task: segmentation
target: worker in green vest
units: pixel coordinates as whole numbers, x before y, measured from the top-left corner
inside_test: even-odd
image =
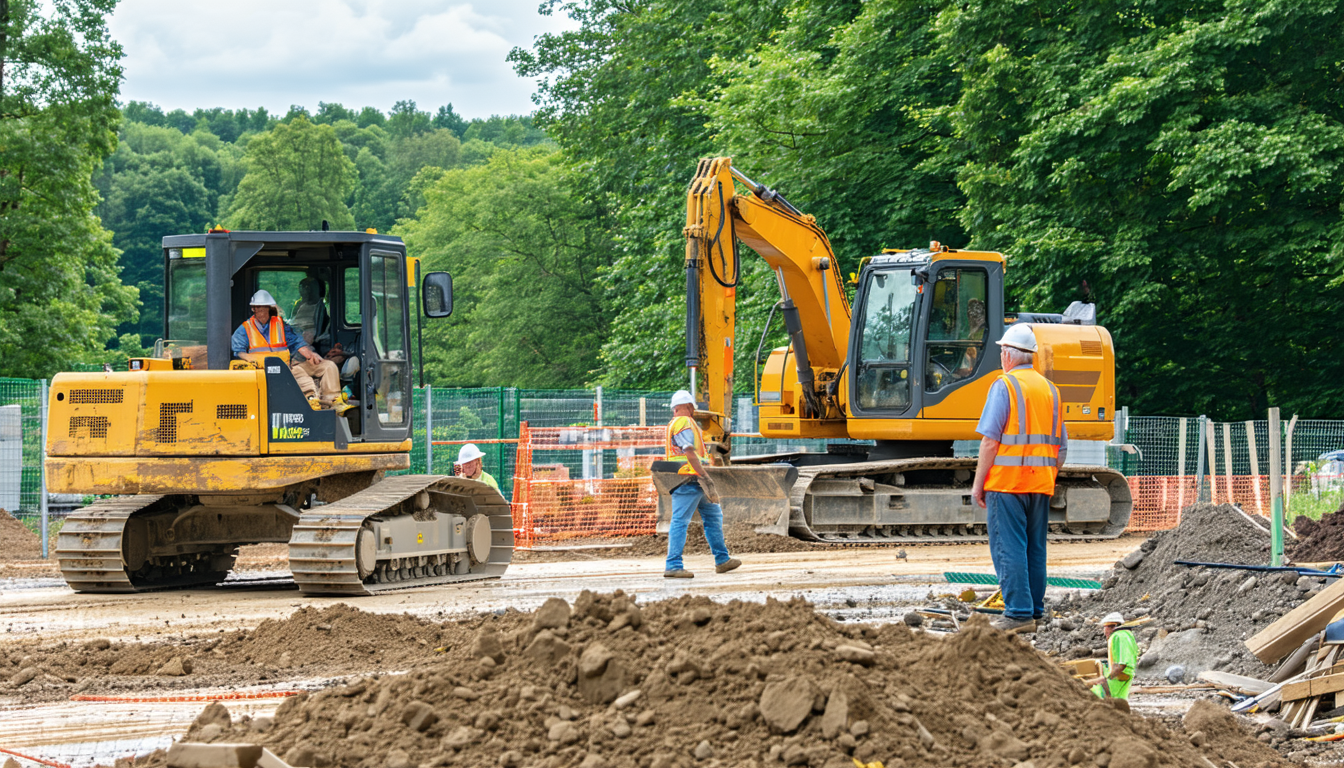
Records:
[[[1105,675],[1088,681],[1096,695],[1104,699],[1118,699],[1127,700],[1131,684],[1138,660],[1138,647],[1133,632],[1122,627],[1124,620],[1120,613],[1112,612],[1104,617],[1101,623],[1108,642],[1108,657]]]

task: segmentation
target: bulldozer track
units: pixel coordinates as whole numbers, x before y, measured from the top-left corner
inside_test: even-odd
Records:
[[[480,482],[436,475],[405,475],[387,478],[342,500],[305,511],[295,525],[289,545],[290,568],[295,582],[303,595],[368,595],[386,591],[424,586],[497,578],[503,574],[511,560],[513,548],[512,519],[510,508],[499,492]],[[491,557],[485,562],[474,564],[469,572],[461,574],[427,575],[386,583],[361,578],[356,562],[356,541],[364,521],[404,502],[422,491],[437,490],[468,498],[473,502],[478,512],[488,516],[492,533]]]
[[[914,470],[946,470],[967,469],[974,473],[977,460],[970,458],[949,458],[943,459],[916,458],[799,468],[797,481],[790,491],[789,535],[802,540],[848,547],[881,546],[896,544],[971,544],[988,542],[988,535],[966,525],[935,525],[887,526],[908,530],[936,529],[931,533],[888,533],[874,529],[860,533],[837,535],[813,530],[804,513],[804,503],[813,482],[819,478],[865,476]],[[1105,467],[1066,466],[1058,476],[1062,482],[1097,479],[1109,490],[1117,481],[1124,488],[1121,506],[1129,505],[1128,489],[1122,474]],[[1123,534],[1130,513],[1125,509],[1122,521],[1116,521],[1114,491],[1112,518],[1100,530],[1074,534],[1062,531],[1063,526],[1059,526],[1047,536],[1053,541],[1096,541],[1115,538]]]
[[[56,553],[60,569],[66,582],[77,592],[118,593],[153,591],[215,584],[223,580],[227,572],[196,570],[188,567],[167,576],[133,581],[123,558],[123,542],[126,523],[135,513],[149,509],[170,496],[119,496],[100,500],[71,514],[66,520],[58,535]]]

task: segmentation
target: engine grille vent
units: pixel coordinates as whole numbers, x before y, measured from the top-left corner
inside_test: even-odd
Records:
[[[122,404],[124,396],[124,389],[96,388],[94,389],[71,389],[69,398],[70,404]]]
[[[217,420],[244,420],[248,418],[248,408],[246,404],[219,404],[216,409],[216,416]]]
[[[73,439],[79,438],[106,439],[109,429],[109,418],[102,416],[72,416],[69,423],[69,437]]]
[[[1101,342],[1094,340],[1080,340],[1080,352],[1084,355],[1095,356],[1099,357],[1103,355],[1103,348]]]
[[[193,402],[162,403],[160,411],[160,425],[157,431],[156,441],[161,444],[177,442],[177,415],[184,413],[191,414],[193,409]]]

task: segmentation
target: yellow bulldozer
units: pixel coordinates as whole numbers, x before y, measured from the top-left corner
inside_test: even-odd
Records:
[[[165,303],[164,334],[151,357],[130,359],[127,371],[59,374],[51,381],[46,469],[50,491],[104,497],[70,515],[59,533],[56,552],[64,579],[78,592],[125,592],[217,584],[227,577],[241,544],[288,543],[290,571],[304,594],[363,595],[389,589],[499,577],[512,559],[513,538],[510,508],[498,490],[474,480],[431,475],[385,475],[410,466],[412,419],[411,312],[418,308],[430,320],[452,312],[452,277],[440,271],[423,275],[399,238],[373,232],[211,232],[164,237]],[[338,361],[346,398],[335,410],[309,401],[289,367],[288,350],[237,356],[231,338],[250,314],[249,302],[258,290],[271,293],[284,320],[317,353]]]
[[[1114,430],[1114,348],[1108,331],[1095,323],[1094,305],[1076,302],[1063,313],[1007,313],[1002,290],[1007,261],[1001,253],[952,249],[935,242],[926,249],[890,250],[863,259],[855,277],[853,304],[824,230],[776,191],[753,181],[723,157],[701,160],[688,190],[686,225],[686,359],[700,423],[715,465],[707,470],[721,498],[725,521],[750,522],[761,531],[838,544],[983,540],[987,537],[985,511],[971,501],[975,459],[954,457],[953,441],[980,439],[975,431],[990,385],[1002,373],[995,343],[1011,323],[1031,323],[1039,345],[1033,364],[1060,392],[1069,439],[1110,441]],[[775,275],[779,295],[756,349],[753,379],[760,435],[773,438],[834,440],[825,451],[742,458],[732,457],[736,296],[740,266],[739,242],[764,259]],[[1103,466],[1064,466],[1051,504],[1050,529],[1053,539],[1119,537],[1128,523],[1133,502],[1123,475]],[[669,491],[686,479],[654,465],[661,529],[671,512]],[[760,370],[761,352],[776,314],[782,318],[789,345],[771,350]]]

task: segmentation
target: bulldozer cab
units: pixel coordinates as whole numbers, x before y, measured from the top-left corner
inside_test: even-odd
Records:
[[[445,272],[426,276],[420,297],[415,296],[418,261],[408,258],[401,238],[369,232],[322,232],[222,232],[164,237],[165,303],[164,334],[153,357],[173,360],[176,368],[224,370],[252,365],[238,361],[235,337],[251,314],[250,299],[259,290],[270,292],[285,324],[319,355],[331,361],[340,372],[340,383],[355,407],[341,417],[329,410],[312,411],[282,356],[265,359],[270,441],[333,442],[338,448],[351,443],[399,443],[409,438],[412,371],[410,308],[419,302],[431,318],[451,313],[451,280]],[[297,349],[290,349],[298,363]]]

